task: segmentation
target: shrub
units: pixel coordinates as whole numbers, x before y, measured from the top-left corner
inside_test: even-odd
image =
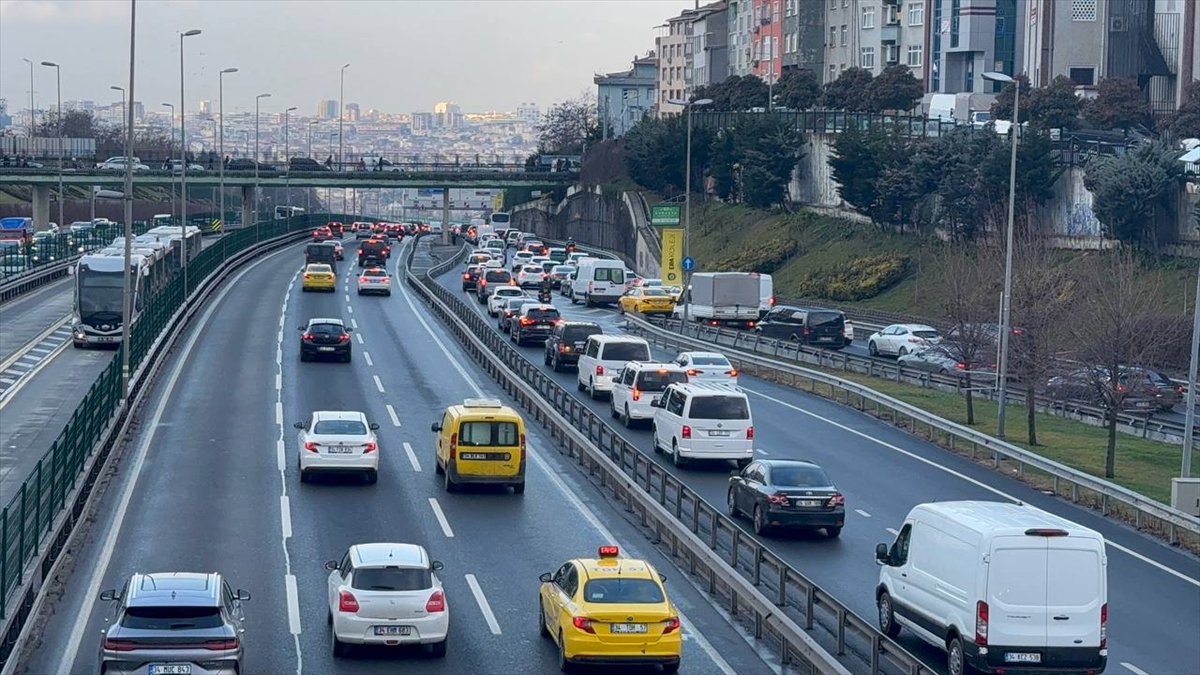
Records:
[[[845,266],[829,270],[818,270],[811,272],[800,283],[799,290],[803,296],[839,301],[861,300],[871,298],[885,291],[903,279],[912,260],[909,256],[892,252],[857,259]]]
[[[767,274],[774,272],[780,268],[792,257],[798,252],[798,241],[775,238],[757,246],[742,249],[733,255],[720,261],[714,265],[713,271],[724,272],[734,271],[757,272]]]

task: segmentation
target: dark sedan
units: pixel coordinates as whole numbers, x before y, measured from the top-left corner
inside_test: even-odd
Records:
[[[523,306],[527,304],[539,304],[536,299],[525,297],[510,299],[502,305],[497,324],[498,329],[503,332],[510,332],[511,328],[511,323],[518,314]]]
[[[845,499],[821,467],[814,463],[803,460],[757,460],[729,477],[728,506],[731,516],[748,515],[752,520],[754,532],[762,536],[774,528],[823,529],[829,538],[839,537],[845,521]]]
[[[529,304],[522,306],[517,315],[510,319],[510,339],[519,346],[524,345],[526,341],[545,341],[561,318],[556,308],[550,304]]]
[[[332,358],[348,363],[352,361],[352,343],[350,337],[351,329],[345,326],[341,319],[327,318],[315,318],[299,328],[302,333],[300,344],[300,361],[309,361],[321,358]]]
[[[476,263],[468,266],[462,275],[462,291],[475,290],[478,283],[482,267]]]

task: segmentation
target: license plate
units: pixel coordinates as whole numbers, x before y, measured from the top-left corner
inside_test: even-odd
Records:
[[[331,347],[320,347],[319,346],[318,351],[325,352],[333,352],[335,348]]]
[[[485,453],[471,452],[469,453],[459,453],[459,457],[464,460],[491,461],[507,461],[511,456],[507,453]]]
[[[1004,659],[1006,663],[1041,663],[1041,653],[1020,653],[1006,652]]]
[[[150,675],[190,675],[191,671],[191,664],[163,664],[161,665],[151,665],[149,668]]]
[[[820,342],[829,342],[833,340],[833,338],[828,336],[823,336],[818,338],[819,343]]]
[[[731,432],[727,430],[710,430],[709,433],[710,436],[719,437],[726,437],[730,436]]]
[[[115,338],[111,337],[98,337],[94,338],[97,342],[106,343],[114,342]]]
[[[647,625],[638,623],[616,623],[611,625],[610,632],[616,634],[622,634],[647,633]]]
[[[806,507],[814,507],[819,506],[821,502],[818,500],[795,500],[793,504]]]
[[[327,450],[329,454],[349,454],[352,452],[352,448],[340,446],[336,446],[334,447],[328,447]]]
[[[585,343],[583,342],[576,342],[574,343],[574,347],[577,351],[578,350],[583,348]]]
[[[382,636],[407,636],[411,634],[412,626],[374,626],[374,634]]]

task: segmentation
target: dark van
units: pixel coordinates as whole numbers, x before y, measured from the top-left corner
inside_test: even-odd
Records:
[[[544,361],[547,365],[551,365],[556,372],[563,370],[565,366],[578,364],[579,356],[582,351],[589,336],[603,333],[602,327],[594,322],[568,321],[557,324],[550,333],[545,344]]]
[[[765,337],[783,340],[789,340],[836,349],[840,349],[845,346],[844,333],[845,315],[839,310],[816,308],[805,308],[790,306],[778,306],[771,309],[755,328],[756,332]]]
[[[367,262],[373,261],[380,265],[384,265],[388,257],[390,257],[390,247],[384,240],[372,239],[360,243],[358,251],[358,262],[361,267],[365,267]]]
[[[335,245],[331,242],[309,243],[305,249],[305,264],[318,263],[329,264],[336,273],[337,268],[336,264]]]

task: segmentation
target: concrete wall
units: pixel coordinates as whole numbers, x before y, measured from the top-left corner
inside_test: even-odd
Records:
[[[798,165],[788,189],[791,201],[817,207],[830,208],[841,208],[845,206],[837,191],[837,184],[828,161],[832,154],[834,136],[830,134],[810,134],[806,138],[803,157]]]

